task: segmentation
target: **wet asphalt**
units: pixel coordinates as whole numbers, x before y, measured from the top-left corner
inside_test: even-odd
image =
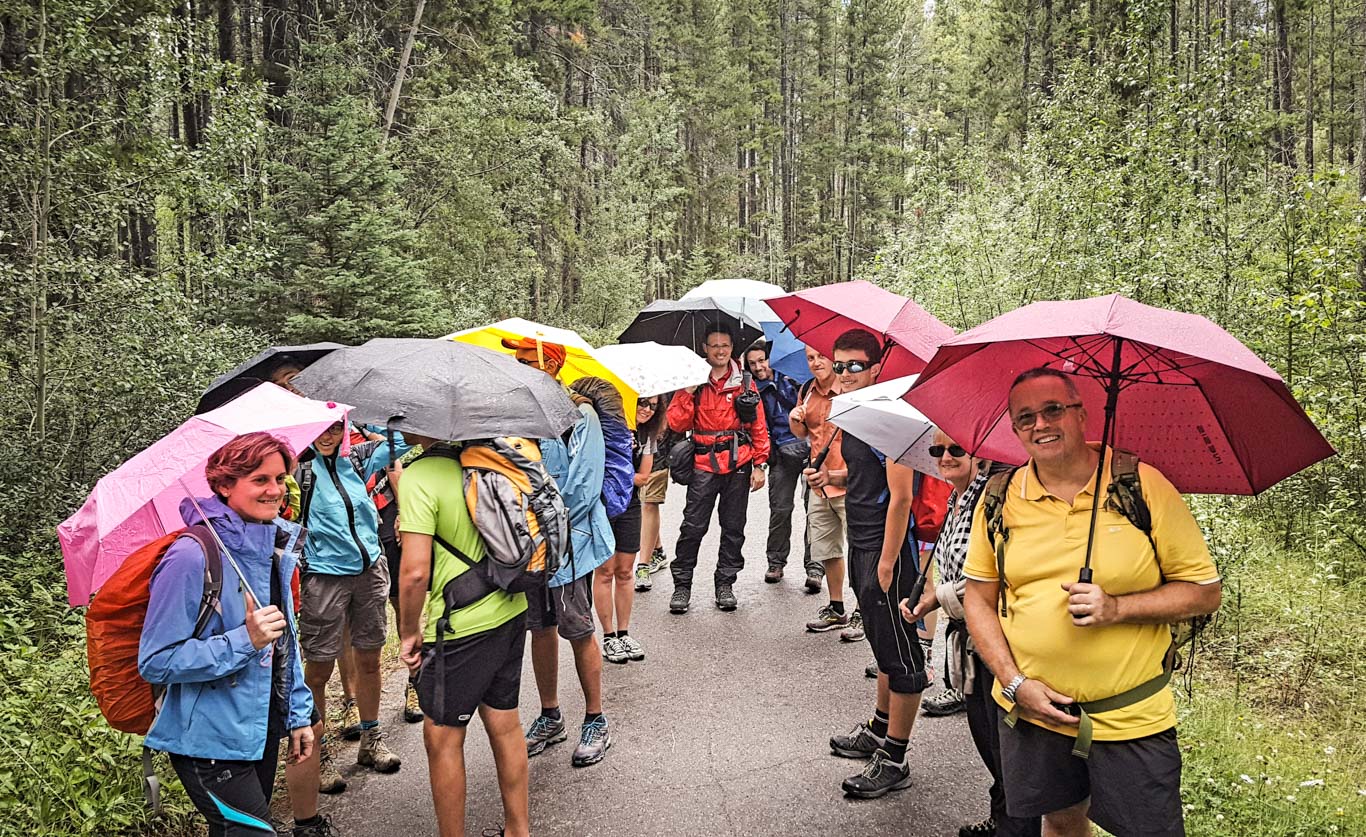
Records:
[[[666,608],[672,585],[667,569],[653,576],[654,590],[638,593],[630,631],[645,646],[646,661],[619,665],[603,662],[604,705],[613,745],[602,763],[578,770],[569,765],[584,704],[567,643],[561,643],[560,703],[570,728],[569,741],[552,746],[530,762],[532,832],[537,835],[895,835],[956,835],[959,825],[986,816],[988,777],[971,744],[964,715],[917,719],[909,747],[913,785],[877,800],[848,800],[839,784],[864,764],[830,755],[828,738],[871,716],[875,684],[862,673],[872,657],[866,643],[842,643],[835,632],[816,634],[803,630],[825,597],[803,593],[801,510],[795,512],[793,552],[785,579],[771,586],[763,581],[768,512],[766,490],[751,495],[744,568],[735,587],[739,610],[727,614],[715,608],[710,582],[718,544],[715,520],[701,550],[690,613],[674,617]],[[337,763],[351,784],[343,794],[323,799],[323,810],[346,837],[423,837],[437,835],[420,724],[406,725],[400,718],[403,672],[388,677],[381,719],[391,748],[405,760],[400,772],[383,776],[354,766],[354,744],[341,753]],[[478,835],[501,824],[501,806],[486,734],[476,719],[467,738],[467,834]],[[673,557],[685,488],[671,484],[661,523],[666,552]],[[539,713],[528,645],[523,674],[521,711],[524,727]],[[942,660],[942,627],[935,656]]]

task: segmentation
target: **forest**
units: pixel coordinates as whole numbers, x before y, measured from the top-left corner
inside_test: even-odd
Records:
[[[581,0],[0,0],[0,683],[0,832],[26,835],[176,832],[181,820],[149,821],[138,788],[138,741],[103,725],[88,691],[81,613],[68,609],[54,526],[75,509],[99,477],[182,421],[210,379],[267,345],[436,335],[514,315],[577,329],[596,344],[610,343],[645,303],[678,296],[708,278],[750,277],[795,289],[860,278],[909,296],[960,331],[1031,301],[1111,294],[1208,316],[1251,347],[1280,373],[1339,454],[1254,498],[1193,498],[1225,580],[1224,608],[1186,675],[1181,703],[1186,819],[1193,834],[1315,835],[1366,831],[1366,626],[1366,4],[1355,0]]]

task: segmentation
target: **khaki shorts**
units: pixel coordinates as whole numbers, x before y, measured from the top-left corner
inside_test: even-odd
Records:
[[[810,560],[817,562],[824,562],[845,557],[844,540],[846,526],[845,513],[845,495],[826,499],[813,490],[808,497],[807,508],[807,529],[810,546]]]
[[[299,638],[304,658],[311,662],[331,662],[341,655],[344,629],[349,624],[352,647],[362,650],[373,650],[385,646],[387,627],[387,601],[389,593],[389,574],[386,560],[381,556],[363,573],[353,576],[339,576],[310,573],[303,576],[300,594],[302,604],[299,620]]]
[[[667,468],[651,473],[647,481],[640,489],[640,498],[643,503],[661,504],[665,502],[666,495],[669,482],[669,472]]]

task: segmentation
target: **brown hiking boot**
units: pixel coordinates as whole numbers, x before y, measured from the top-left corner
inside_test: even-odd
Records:
[[[344,711],[342,724],[339,734],[342,739],[349,741],[354,741],[360,738],[361,732],[359,711],[353,699],[343,699]]]
[[[395,754],[390,751],[384,742],[384,733],[383,734],[378,727],[362,731],[361,743],[357,755],[357,764],[369,767],[381,773],[391,773],[397,771],[401,765],[401,759]]]
[[[347,783],[335,767],[330,747],[325,742],[321,747],[319,773],[319,792],[326,794],[336,794],[345,790]]]
[[[424,714],[420,706],[417,694],[411,681],[408,681],[405,686],[405,702],[403,712],[403,720],[408,723],[416,723],[424,720]]]

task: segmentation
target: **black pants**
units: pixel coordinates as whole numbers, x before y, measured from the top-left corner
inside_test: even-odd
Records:
[[[733,584],[744,564],[741,551],[744,543],[751,467],[747,465],[730,474],[718,474],[697,470],[688,486],[682,524],[671,569],[675,587],[690,588],[701,542],[709,527],[713,507],[720,501],[717,515],[721,528],[720,548],[714,579],[716,584]]]
[[[1038,837],[1041,833],[1041,817],[1012,817],[1007,814],[1001,767],[1000,743],[996,718],[996,704],[991,695],[994,679],[990,670],[974,652],[969,656],[976,675],[973,692],[965,696],[968,727],[974,744],[993,781],[989,791],[991,816],[995,820],[997,837]]]
[[[213,760],[170,754],[170,760],[195,808],[207,819],[209,837],[257,837],[276,834],[271,822],[269,807],[275,777],[279,751],[278,742],[268,741],[262,759],[252,761]]]
[[[810,450],[802,443],[790,443],[776,449],[769,459],[768,488],[769,510],[769,527],[767,545],[767,563],[770,568],[785,566],[790,555],[792,522],[797,482]]]

